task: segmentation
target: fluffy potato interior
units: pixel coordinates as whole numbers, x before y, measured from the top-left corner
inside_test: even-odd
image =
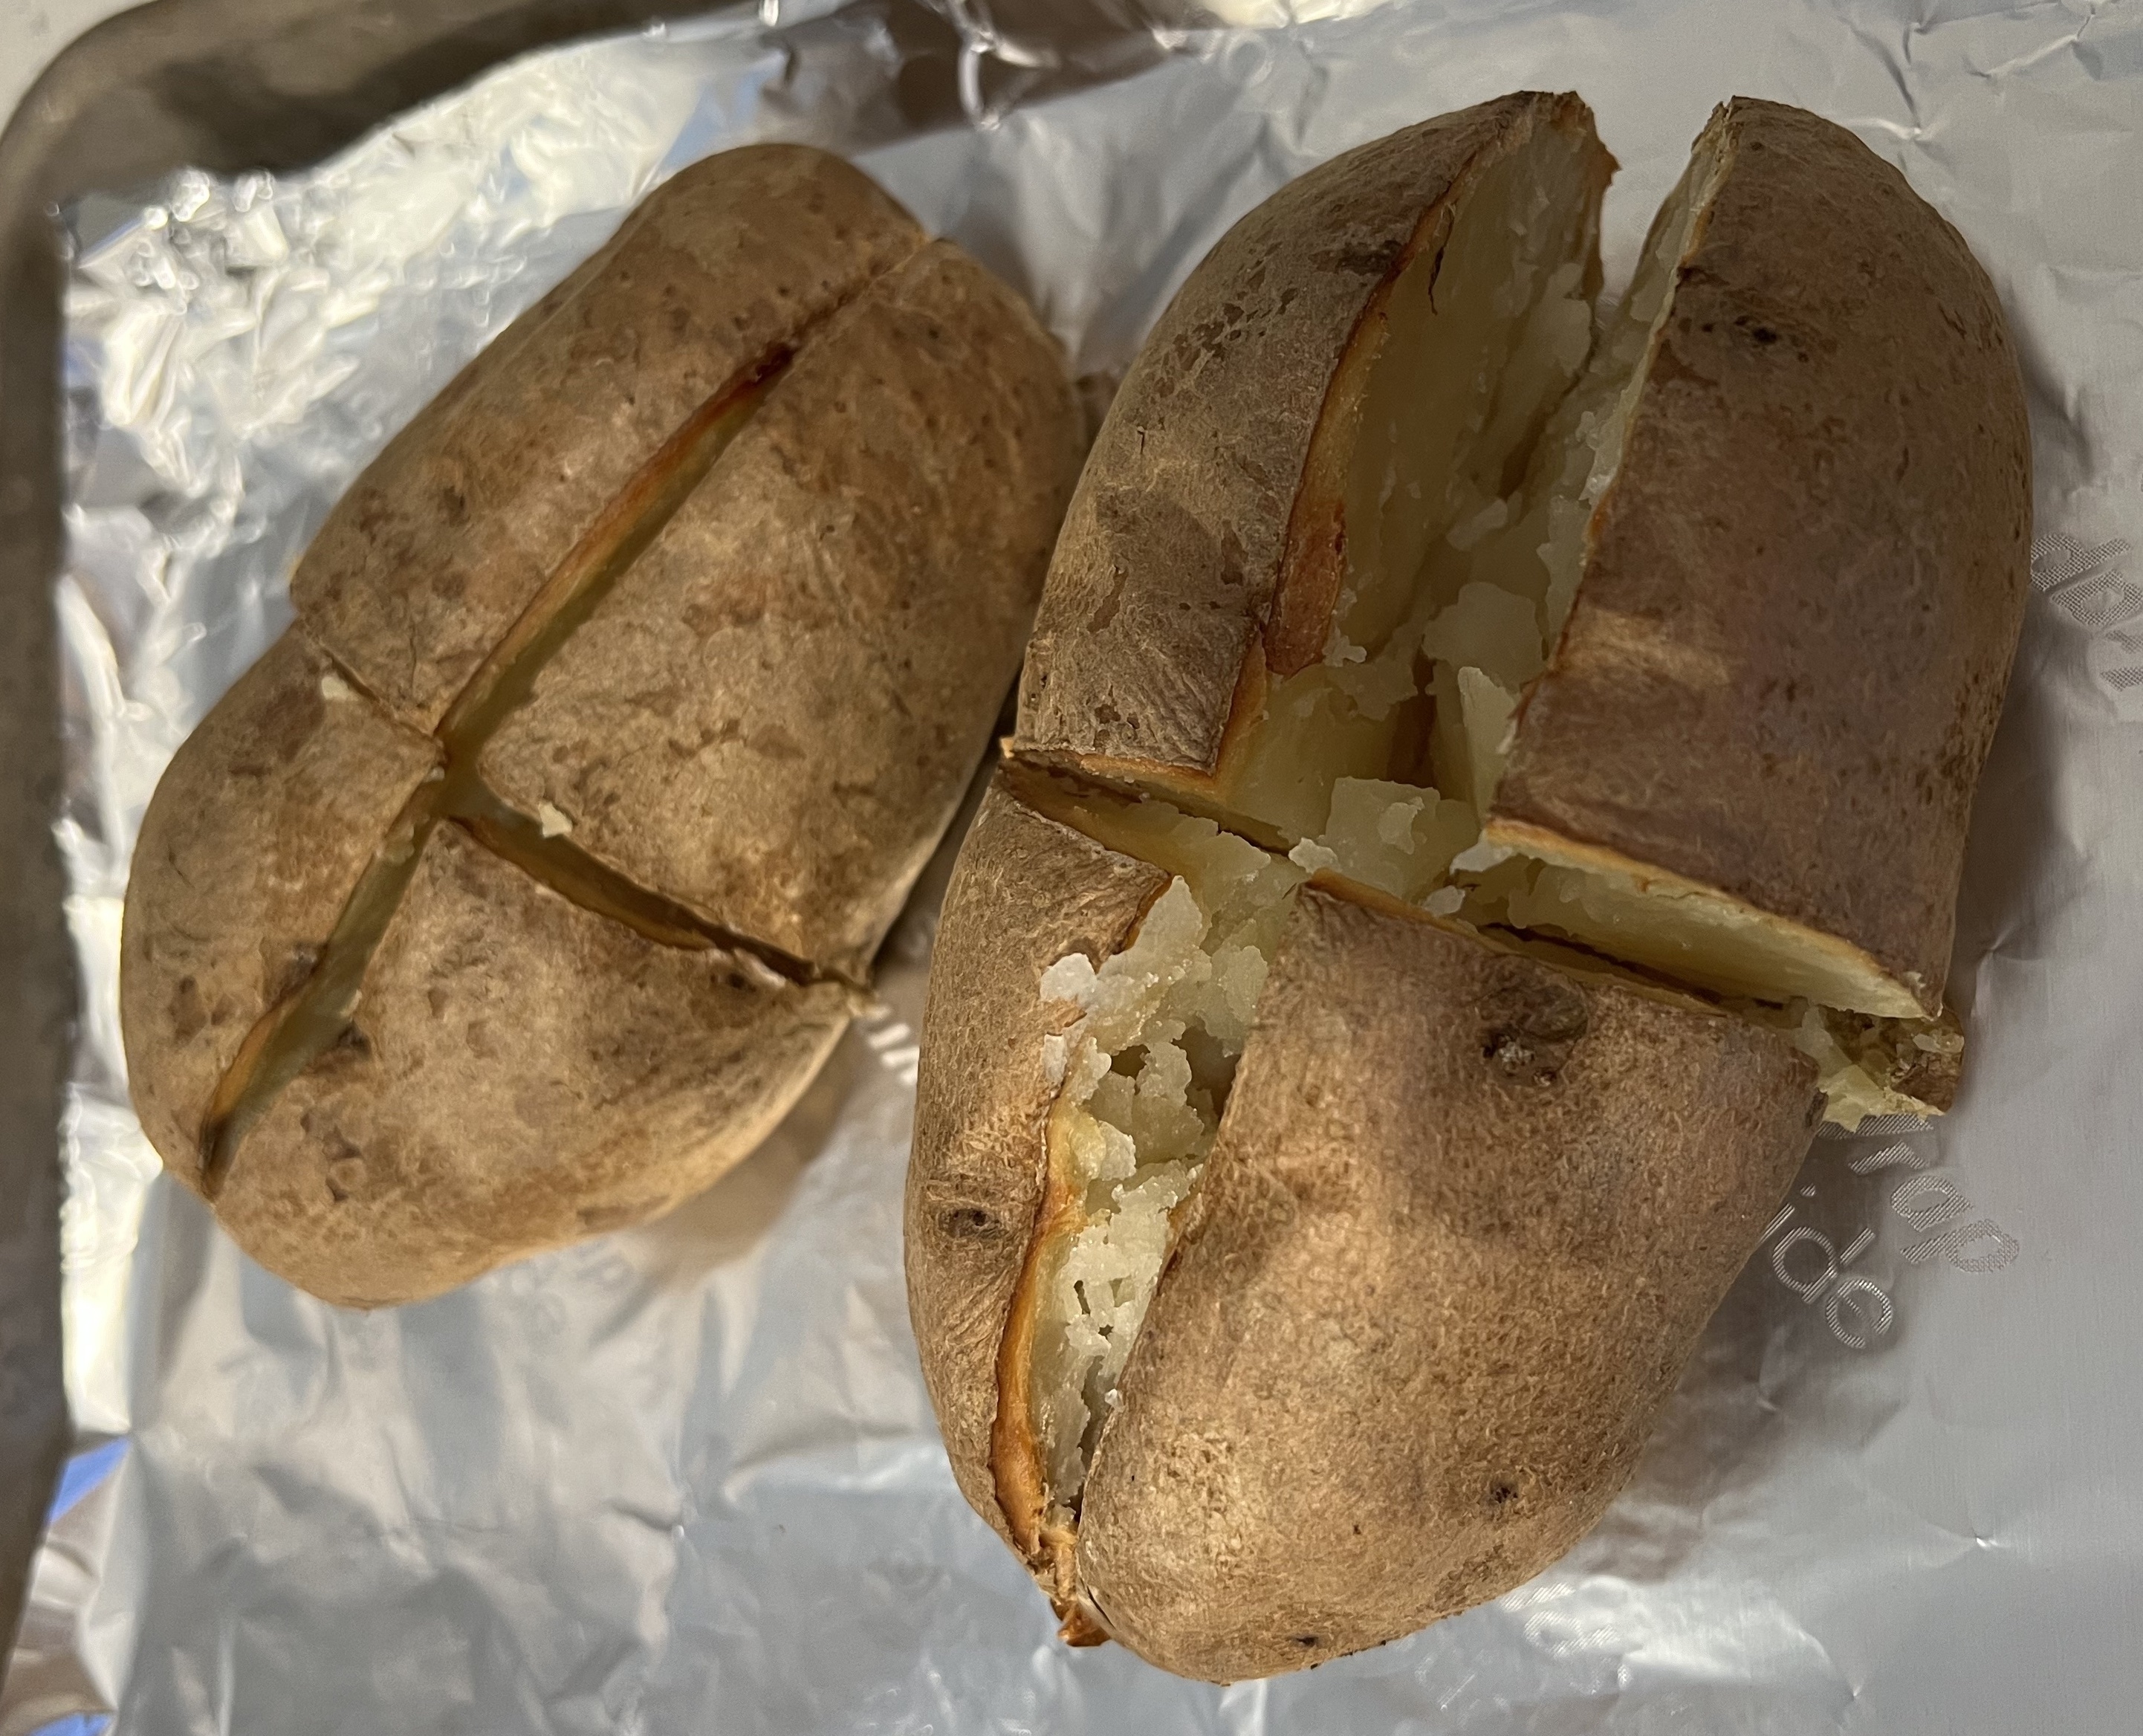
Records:
[[[1670,309],[1677,265],[1691,246],[1725,165],[1707,139],[1656,217],[1630,290],[1595,337],[1577,262],[1593,242],[1580,167],[1553,139],[1497,165],[1457,214],[1430,302],[1428,265],[1417,261],[1396,286],[1388,339],[1365,392],[1347,513],[1349,576],[1324,663],[1274,685],[1227,794],[1251,829],[1278,830],[1304,869],[1328,869],[1471,925],[1535,932],[1717,997],[1785,1008],[1779,1018],[1823,1070],[1831,1117],[1852,1125],[1864,1114],[1927,1110],[1897,1089],[1917,1058],[1951,1043],[1903,987],[1880,977],[1851,949],[1673,877],[1481,840],[1526,687],[1545,667],[1579,591],[1591,515],[1613,479],[1656,335]],[[1897,1021],[1892,1036],[1849,1051],[1822,1036],[1841,1014]]]
[[[1843,949],[1826,952],[1778,919],[1705,890],[1675,884],[1666,876],[1581,863],[1491,843],[1458,858],[1455,879],[1462,890],[1462,914],[1477,924],[1493,922],[1550,932],[1720,996],[1779,1001],[1799,998],[1838,1009],[1911,1021],[1921,1018],[1916,1002],[1902,991],[1881,994]]]
[[[1695,163],[1659,216],[1631,290],[1596,340],[1581,264],[1595,243],[1581,166],[1557,140],[1498,164],[1456,216],[1431,314],[1421,316],[1402,279],[1392,337],[1367,391],[1347,522],[1349,576],[1324,665],[1275,685],[1232,794],[1248,814],[1282,828],[1304,866],[1329,868],[1443,913],[1458,913],[1472,877],[1453,864],[1477,842],[1506,758],[1520,695],[1542,670],[1570,612],[1581,578],[1586,522],[1615,472],[1653,331],[1667,310],[1675,268],[1699,215],[1710,166]],[[1453,424],[1417,411],[1411,428],[1381,411],[1410,388],[1418,405],[1458,400],[1465,413]]]
[[[1784,1008],[1743,1002],[1744,1013],[1787,1030],[1798,1047],[1816,1061],[1826,1104],[1826,1119],[1850,1130],[1868,1116],[1928,1115],[1932,1108],[1947,1108],[1954,1093],[1965,1039],[1952,1014],[1935,1020],[1871,1018],[1796,999]]]
[[[1872,976],[1863,962],[1764,913],[1665,877],[1500,845],[1458,855],[1453,879],[1463,901],[1445,898],[1469,921],[1543,931],[1717,994],[1777,1002],[1799,999],[1835,1009],[1918,1020],[1920,1008],[1903,989]],[[1657,333],[1670,309],[1676,265],[1691,246],[1724,165],[1707,140],[1656,218],[1631,289],[1603,334],[1583,375],[1552,418],[1507,519],[1468,554],[1467,589],[1486,584],[1507,595],[1543,597],[1542,667],[1566,618],[1578,588],[1591,512],[1612,481]],[[1450,777],[1470,779],[1468,794],[1484,819],[1510,744],[1509,721],[1518,692],[1499,680],[1493,691],[1467,689],[1471,670],[1440,661],[1433,762]]]
[[[1156,800],[1134,804],[1078,803],[1062,816],[1112,848],[1154,863],[1174,876],[1123,950],[1096,967],[1081,953],[1060,959],[1042,977],[1042,997],[1077,1008],[1077,1021],[1047,1043],[1043,1064],[1060,1086],[1047,1131],[1053,1195],[1062,1201],[1042,1256],[1032,1356],[1032,1424],[1057,1525],[1075,1513],[1091,1452],[1167,1253],[1171,1214],[1198,1183],[1288,908],[1304,874],[1290,862]]]
[[[1547,934],[1723,997],[1787,1006],[1782,1021],[1821,1069],[1829,1116],[1850,1127],[1868,1113],[1925,1113],[1929,1105],[1893,1088],[1912,1070],[1897,1057],[1954,1053],[1955,1031],[1940,1031],[1904,989],[1875,975],[1855,956],[1757,910],[1665,876],[1575,859],[1547,847],[1537,852],[1469,842],[1453,855],[1451,882],[1425,900],[1477,926],[1502,926]],[[1465,596],[1485,584],[1506,595],[1542,598],[1542,668],[1566,619],[1580,585],[1590,515],[1613,478],[1657,333],[1670,309],[1676,264],[1690,248],[1725,165],[1707,140],[1656,217],[1630,291],[1602,333],[1584,373],[1551,419],[1507,519],[1466,556]],[[1497,671],[1439,659],[1431,758],[1443,780],[1464,790],[1478,822],[1485,818],[1508,751],[1517,691],[1494,678]],[[1895,1021],[1892,1036],[1853,1056],[1825,1034],[1840,1015],[1856,1012]]]
[[[1435,778],[1429,760],[1436,658],[1485,670],[1512,695],[1542,665],[1540,602],[1494,590],[1468,593],[1458,551],[1472,549],[1505,515],[1544,425],[1583,367],[1592,339],[1586,270],[1594,250],[1594,193],[1581,141],[1551,129],[1482,171],[1455,207],[1445,245],[1421,253],[1399,274],[1384,305],[1380,346],[1353,412],[1353,447],[1346,459],[1344,574],[1323,660],[1270,685],[1263,710],[1225,769],[1217,795],[1226,809],[1290,844],[1332,830],[1335,793],[1344,784],[1438,785],[1448,798],[1464,792]],[[1405,831],[1379,840],[1406,858],[1410,878],[1438,872],[1462,843],[1454,820],[1425,807]],[[1342,797],[1342,822],[1368,809],[1364,791]],[[1477,703],[1493,703],[1477,679]]]

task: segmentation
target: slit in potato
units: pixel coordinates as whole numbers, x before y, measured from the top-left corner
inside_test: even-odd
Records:
[[[631,479],[547,577],[535,597],[449,705],[438,731],[451,761],[474,765],[477,754],[509,713],[528,698],[537,676],[699,487],[784,372],[795,351],[786,343],[770,351],[699,407]]]
[[[483,786],[475,771],[482,749],[509,714],[528,697],[537,676],[700,485],[783,374],[794,351],[784,344],[760,359],[696,409],[630,482],[551,574],[523,613],[449,705],[436,733],[445,754],[443,769],[412,794],[353,890],[310,977],[250,1030],[213,1096],[202,1138],[201,1190],[215,1199],[245,1139],[282,1091],[348,1031],[367,968],[407,890],[426,841],[443,819],[463,819],[481,842],[582,907],[620,921],[663,944],[697,948],[741,942],[664,908],[667,903],[601,869],[509,810]],[[761,958],[745,947],[775,980],[804,980],[795,960]]]
[[[839,976],[733,930],[707,922],[681,904],[641,886],[555,831],[547,830],[544,818],[526,816],[479,784],[474,784],[449,816],[487,850],[580,908],[617,923],[663,947],[690,951],[716,949],[735,955],[741,968],[768,987],[839,980]]]
[[[1523,694],[1547,663],[1579,589],[1586,522],[1612,479],[1653,337],[1670,308],[1674,267],[1688,247],[1715,167],[1701,151],[1660,215],[1631,288],[1596,341],[1581,264],[1596,243],[1588,181],[1561,134],[1492,168],[1455,215],[1433,317],[1395,330],[1368,388],[1350,472],[1349,569],[1324,666],[1274,685],[1229,794],[1255,818],[1279,824],[1306,865],[1327,868],[1448,915],[1464,894],[1445,890],[1454,859],[1477,843],[1494,796]],[[1387,416],[1380,440],[1376,407],[1413,384],[1462,402],[1463,413],[1406,428]],[[1543,212],[1500,249],[1497,230],[1525,210]]]
[[[435,820],[443,779],[436,771],[408,799],[376,849],[340,913],[309,977],[255,1023],[224,1074],[212,1098],[201,1139],[200,1190],[212,1203],[219,1194],[240,1145],[273,1101],[310,1062],[332,1046],[349,1026],[368,962],[403,898]]]
[[[1206,821],[1155,800],[1131,805],[1099,799],[1051,804],[1054,814],[1111,848],[1155,863],[1173,877],[1138,924],[1128,946],[1096,967],[1081,952],[1062,958],[1042,977],[1042,998],[1077,1008],[1076,1022],[1046,1041],[1042,1065],[1060,1086],[1047,1125],[1052,1234],[1043,1239],[1030,1352],[1033,1433],[1047,1496],[1045,1530],[1075,1515],[1086,1463],[1167,1253],[1172,1212],[1198,1185],[1280,929],[1304,875],[1294,865]]]
[[[1358,336],[1332,393],[1355,398],[1328,411],[1309,464],[1331,472],[1339,497],[1342,573],[1317,660],[1269,678],[1260,711],[1225,762],[1209,800],[1289,846],[1328,830],[1335,786],[1346,780],[1425,785],[1432,781],[1425,718],[1434,708],[1423,641],[1433,626],[1514,690],[1540,666],[1538,604],[1513,596],[1462,596],[1463,575],[1449,557],[1454,541],[1471,549],[1501,517],[1545,423],[1582,368],[1590,347],[1597,200],[1593,162],[1584,137],[1545,127],[1527,145],[1482,169],[1457,200],[1441,244],[1417,251]]]
[[[1630,862],[1604,851],[1574,849],[1561,841],[1514,825],[1491,836],[1453,863],[1467,920],[1541,930],[1654,970],[1716,996],[1780,1002],[1801,998],[1837,1009],[1919,1025],[1930,1022],[1909,996],[1872,993],[1855,949],[1845,942],[1797,928],[1761,910],[1650,866]]]
[[[1493,803],[1527,696],[1552,656],[1580,591],[1594,511],[1613,485],[1631,418],[1672,305],[1679,266],[1696,245],[1727,163],[1719,133],[1708,131],[1653,224],[1631,287],[1595,334],[1586,267],[1596,242],[1596,191],[1576,139],[1551,128],[1479,173],[1458,202],[1442,245],[1422,250],[1398,273],[1332,388],[1356,400],[1320,428],[1303,487],[1311,492],[1320,471],[1344,477],[1343,570],[1320,660],[1274,679],[1206,790],[1154,779],[1151,787],[1294,858],[1472,927],[1532,932],[1722,1000],[1765,1006],[1824,1070],[1830,1118],[1849,1126],[1867,1113],[1930,1113],[1947,1105],[1955,1068],[1936,1078],[1920,1063],[1952,1032],[1856,947],[1649,865],[1497,819]],[[1848,1016],[1896,1021],[1888,1036],[1849,1051],[1820,1034]]]

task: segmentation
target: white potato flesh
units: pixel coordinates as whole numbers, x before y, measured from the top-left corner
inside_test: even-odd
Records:
[[[1718,996],[1774,1002],[1802,998],[1842,1010],[1910,1019],[1921,1016],[1918,1003],[1901,987],[1880,994],[1880,978],[1845,950],[1820,948],[1800,931],[1747,905],[1657,877],[1518,855],[1467,888],[1462,913],[1476,926],[1497,924],[1547,933]]]
[[[1042,1065],[1062,1081],[1047,1130],[1052,1173],[1076,1192],[1076,1227],[1054,1242],[1043,1274],[1032,1349],[1034,1419],[1054,1503],[1068,1511],[1078,1499],[1094,1436],[1106,1415],[1167,1252],[1171,1213],[1198,1183],[1275,943],[1304,872],[1214,825],[1151,800],[1134,805],[1076,804],[1066,817],[1107,844],[1168,868],[1175,876],[1141,920],[1128,946],[1096,967],[1081,953],[1059,959],[1042,977],[1042,998],[1076,1006],[1078,1021],[1049,1044]]]
[[[1479,548],[1513,509],[1503,493],[1583,366],[1592,340],[1583,265],[1591,245],[1586,161],[1575,141],[1552,131],[1486,170],[1456,209],[1446,246],[1420,255],[1399,274],[1389,300],[1383,345],[1368,374],[1346,475],[1346,572],[1324,660],[1271,685],[1264,713],[1215,792],[1220,805],[1293,844],[1322,833],[1340,779],[1425,785],[1430,775],[1424,734],[1434,656],[1425,640],[1463,647],[1462,660],[1487,662],[1512,693],[1540,669],[1543,626],[1538,605],[1487,587],[1467,597],[1454,542]]]
[[[1746,1009],[1754,1016],[1787,1031],[1797,1048],[1815,1061],[1825,1105],[1825,1120],[1849,1131],[1865,1118],[1880,1115],[1923,1115],[1926,1105],[1891,1087],[1878,1074],[1883,1070],[1853,1054],[1841,1041],[1824,1007],[1798,1000],[1782,1010],[1766,1007]],[[1962,1036],[1929,1021],[1898,1021],[1898,1028],[1885,1034],[1917,1048],[1953,1055],[1962,1048]]]

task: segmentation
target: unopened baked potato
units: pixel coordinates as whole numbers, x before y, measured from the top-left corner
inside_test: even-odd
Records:
[[[968,784],[1013,674],[1083,443],[1083,421],[1057,349],[1012,293],[839,159],[799,147],[752,147],[683,171],[634,212],[609,245],[512,325],[385,448],[332,512],[291,581],[297,621],[211,712],[175,758],[144,818],[125,911],[121,998],[132,1091],[151,1143],[261,1263],[329,1300],[367,1305],[428,1296],[516,1255],[648,1217],[704,1186],[758,1141],[806,1085],[858,1004],[874,950]]]
[[[926,1374],[961,1489],[1033,1570],[1076,1641],[1115,1638],[1166,1669],[1218,1679],[1272,1674],[1381,1643],[1520,1584],[1576,1541],[1624,1484],[1685,1358],[1789,1184],[1816,1120],[1947,1106],[1962,1040],[1942,999],[1967,814],[2006,684],[2026,594],[2030,462],[2020,374],[1996,295],[1957,235],[1849,133],[1799,111],[1737,98],[1706,126],[1618,307],[1596,314],[1598,206],[1613,166],[1577,98],[1522,94],[1428,122],[1346,154],[1287,186],[1228,232],[1167,309],[1114,401],[1065,521],[1025,665],[1017,733],[948,888],[926,1016],[907,1215],[908,1294]]]

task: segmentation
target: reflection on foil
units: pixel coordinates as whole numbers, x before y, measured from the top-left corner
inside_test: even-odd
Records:
[[[877,13],[819,2],[549,52],[507,67],[300,176],[172,176],[147,200],[83,201],[67,309],[68,560],[59,581],[69,773],[59,823],[86,1005],[64,1133],[68,1394],[78,1432],[0,1710],[0,1732],[577,1731],[2126,1731],[2143,1521],[2136,1354],[2143,1347],[2143,1169],[2127,1158],[2143,1103],[2131,1033],[2143,992],[2143,502],[2142,145],[2143,12],[2076,0],[1402,0],[1315,18],[1243,0],[1232,27],[1176,28],[1076,52],[953,0],[967,123],[903,136],[892,96],[909,51]],[[1822,1140],[1702,1346],[1630,1491],[1565,1562],[1493,1605],[1314,1674],[1222,1690],[1166,1679],[1119,1650],[1066,1651],[1020,1569],[954,1492],[918,1379],[899,1274],[898,1208],[938,862],[888,951],[882,1002],[764,1150],[666,1221],[507,1269],[436,1302],[366,1316],[318,1305],[250,1266],[160,1171],[127,1107],[115,1006],[116,936],[131,840],[157,774],[189,728],[285,623],[290,564],[356,470],[502,324],[596,245],[640,194],[681,163],[750,137],[807,137],[852,151],[898,195],[1029,294],[1087,376],[1112,377],[1184,274],[1232,220],[1311,162],[1414,119],[1517,87],[1581,89],[1625,168],[1608,204],[1610,275],[1622,271],[1712,102],[1737,91],[1802,102],[1853,126],[1967,232],[2013,312],[2037,418],[2039,595],[1979,808],[1953,980],[1974,1031],[1965,1099],[1948,1120]],[[1081,53],[1097,84],[1049,83]]]

